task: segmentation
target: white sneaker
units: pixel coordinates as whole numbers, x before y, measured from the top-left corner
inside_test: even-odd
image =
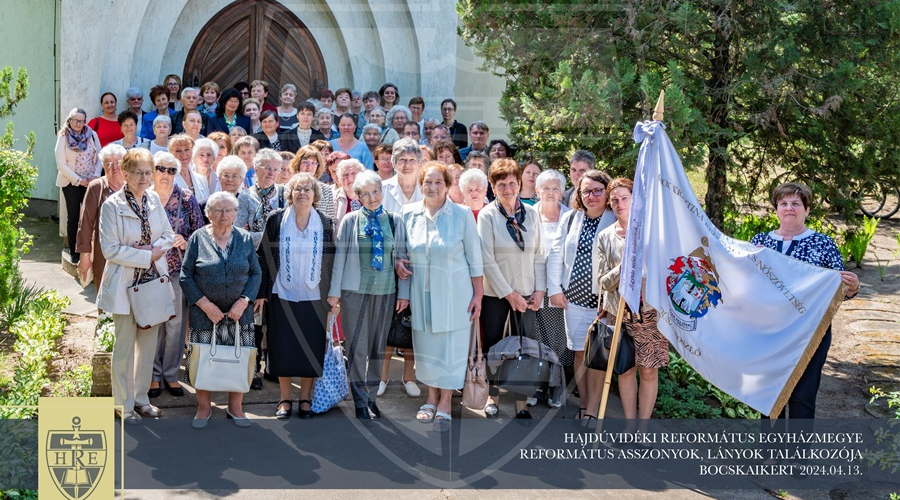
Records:
[[[407,393],[411,397],[418,397],[421,395],[421,391],[414,381],[407,381],[403,384]]]
[[[559,401],[553,400],[552,398],[548,398],[547,401],[548,406],[552,408],[560,408],[563,404]]]
[[[378,388],[377,392],[377,396],[381,396],[385,393],[387,385],[387,382],[383,381],[381,381]]]
[[[526,403],[528,407],[534,407],[537,403],[538,401],[536,397],[531,397],[527,399]]]

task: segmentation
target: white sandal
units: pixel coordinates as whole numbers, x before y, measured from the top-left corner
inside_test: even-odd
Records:
[[[416,415],[417,420],[422,423],[430,423],[434,420],[435,416],[438,412],[436,406],[431,404],[423,404],[419,409]],[[420,415],[424,415],[428,418],[420,418]]]
[[[436,411],[433,423],[433,430],[437,432],[446,432],[450,429],[451,425],[450,421],[452,418],[450,414],[444,412]]]

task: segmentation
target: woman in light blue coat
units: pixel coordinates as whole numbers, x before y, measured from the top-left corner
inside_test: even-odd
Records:
[[[429,387],[427,400],[415,417],[424,422],[435,421],[439,431],[449,428],[452,391],[463,387],[469,346],[472,321],[479,318],[483,293],[483,263],[481,245],[474,218],[468,209],[450,202],[447,196],[453,177],[442,162],[431,161],[424,164],[418,178],[425,197],[423,201],[405,207],[403,217],[408,237],[407,255],[410,262],[412,275],[410,298],[414,349],[416,353],[416,378]]]

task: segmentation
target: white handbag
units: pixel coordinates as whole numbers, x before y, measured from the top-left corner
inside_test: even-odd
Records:
[[[160,272],[160,277],[142,284],[134,284],[126,289],[134,318],[138,328],[145,330],[170,320],[176,316],[174,292],[168,275],[164,275]]]
[[[217,348],[217,325],[213,325],[212,339],[210,344],[190,343],[189,379],[194,389],[216,392],[248,393],[250,388],[257,352],[256,347],[241,347],[240,341],[239,323],[231,323],[234,327],[234,349],[224,346]]]

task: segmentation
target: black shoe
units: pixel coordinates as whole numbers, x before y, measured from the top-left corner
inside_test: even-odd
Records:
[[[298,417],[302,419],[307,419],[311,418],[317,414],[311,410],[305,410],[300,407],[304,404],[311,404],[311,400],[300,400],[298,404]]]
[[[368,408],[371,414],[372,414],[372,418],[375,419],[381,418],[382,414],[380,410],[377,406],[375,402],[369,402],[368,404]]]
[[[289,419],[292,414],[292,404],[291,400],[283,400],[279,402],[279,403],[274,416],[278,419]],[[279,409],[283,404],[287,404],[287,409]]]
[[[356,415],[357,419],[364,420],[371,420],[375,418],[378,418],[369,407],[356,407]]]
[[[262,379],[257,375],[254,375],[254,376],[251,383],[250,388],[254,390],[261,390],[263,387]]]
[[[515,415],[516,420],[517,419],[523,419],[530,420],[533,418],[529,411],[524,409],[520,411]]]
[[[571,395],[577,398],[580,398],[580,394],[577,387],[575,387],[572,392]]]
[[[147,393],[149,398],[156,398],[160,396],[161,394],[162,389],[159,387],[155,388],[150,388]]]
[[[176,397],[183,397],[185,393],[183,388],[179,385],[180,386],[170,386],[168,382],[164,380],[163,384],[164,386],[171,396]]]

